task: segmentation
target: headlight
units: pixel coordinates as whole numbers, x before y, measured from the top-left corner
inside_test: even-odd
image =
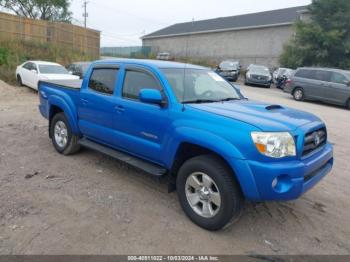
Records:
[[[264,155],[274,158],[280,158],[288,156],[296,156],[296,150],[294,138],[292,136],[289,132],[252,132],[251,135],[254,143],[258,151]]]

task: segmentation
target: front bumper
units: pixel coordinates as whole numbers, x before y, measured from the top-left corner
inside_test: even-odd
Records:
[[[295,160],[291,161],[266,163],[247,160],[240,160],[234,164],[240,170],[234,170],[237,172],[239,181],[243,192],[246,198],[253,201],[266,201],[291,200],[296,199],[315,185],[332,170],[333,162],[333,149],[330,144],[326,144],[321,150],[306,158],[301,160]]]
[[[258,85],[267,86],[271,85],[272,80],[260,80],[252,78],[246,78],[246,83],[249,84],[254,84]]]
[[[238,79],[238,75],[237,72],[220,72],[219,75],[228,80],[234,80]]]

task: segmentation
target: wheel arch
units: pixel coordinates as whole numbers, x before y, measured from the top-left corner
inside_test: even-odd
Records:
[[[230,162],[229,157],[213,149],[203,145],[194,143],[193,142],[183,141],[178,146],[170,169],[169,176],[169,192],[176,191],[176,180],[177,174],[182,165],[188,160],[194,157],[202,155],[210,155],[216,158],[224,164],[227,168],[227,169],[231,171],[233,179],[235,179],[242,192],[242,187],[238,177],[237,172]]]
[[[305,92],[303,87],[299,85],[297,86],[296,86],[293,88],[291,93],[294,94],[295,90],[297,89],[301,89],[304,93],[305,96]]]
[[[71,109],[71,108],[63,99],[56,96],[51,96],[49,100],[49,127],[50,129],[52,117],[53,118],[57,113],[64,113],[68,120],[70,126],[73,133],[78,135],[79,131],[77,123],[77,115],[74,109]]]

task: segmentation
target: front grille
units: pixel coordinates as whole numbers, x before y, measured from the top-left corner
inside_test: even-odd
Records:
[[[267,81],[268,79],[268,77],[267,76],[257,75],[251,75],[251,78],[254,79],[263,81]]]
[[[321,129],[307,133],[304,139],[304,142],[303,151],[302,155],[305,156],[309,154],[326,144],[327,140],[327,133],[325,128],[321,128]]]

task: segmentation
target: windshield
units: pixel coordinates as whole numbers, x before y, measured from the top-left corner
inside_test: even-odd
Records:
[[[162,71],[165,75],[171,87],[177,98],[180,103],[211,102],[215,102],[225,100],[232,100],[241,99],[240,95],[232,85],[227,82],[220,76],[214,72],[210,70],[202,69],[162,69]]]
[[[63,66],[57,65],[39,65],[39,69],[41,74],[68,74],[68,72]]]
[[[288,77],[292,76],[294,72],[294,70],[288,69],[282,74]]]
[[[346,71],[348,72],[345,72],[346,77],[349,79],[350,79],[350,72]]]
[[[251,67],[249,71],[252,73],[256,73],[265,75],[269,75],[270,74],[269,69],[265,67],[264,67],[255,66]]]
[[[237,69],[238,67],[238,62],[234,62],[226,61],[224,63],[223,61],[220,65],[220,68],[225,69]]]

